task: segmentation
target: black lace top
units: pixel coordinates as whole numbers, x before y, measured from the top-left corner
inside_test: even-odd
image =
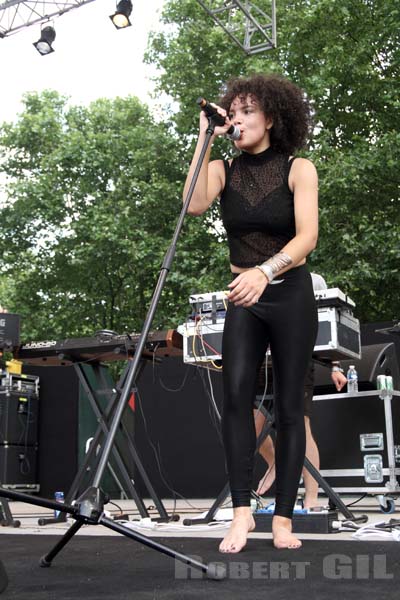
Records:
[[[227,232],[231,263],[239,267],[248,268],[261,263],[282,250],[286,243],[295,236],[295,224],[293,195],[288,186],[288,178],[291,165],[294,160],[269,148],[258,154],[254,155],[244,152],[238,157],[233,159],[230,168],[228,161],[225,161],[226,181],[221,197],[221,213],[224,226]]]

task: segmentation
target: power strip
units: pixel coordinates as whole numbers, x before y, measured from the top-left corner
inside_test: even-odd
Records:
[[[333,527],[332,523],[338,520],[338,511],[327,511],[325,512],[319,512],[303,514],[298,514],[294,513],[292,519],[293,533],[329,533],[336,532],[339,530]],[[264,512],[256,512],[253,514],[256,524],[256,532],[266,532],[270,533],[272,528],[272,522],[273,514]]]

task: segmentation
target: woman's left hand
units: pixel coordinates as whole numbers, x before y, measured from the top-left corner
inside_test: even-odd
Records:
[[[268,279],[258,268],[252,268],[238,275],[228,286],[231,290],[228,296],[228,300],[238,306],[249,307],[253,305],[257,302],[268,284]]]

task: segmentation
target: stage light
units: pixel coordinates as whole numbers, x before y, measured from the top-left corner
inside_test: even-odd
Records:
[[[33,44],[37,50],[41,55],[46,55],[54,51],[51,44],[54,42],[56,35],[55,29],[51,26],[45,26],[41,31],[41,35],[39,40]]]
[[[130,23],[129,17],[132,11],[132,4],[131,0],[120,0],[117,4],[116,8],[116,12],[112,15],[110,15],[110,18],[117,29],[122,29],[131,26],[131,21]]]

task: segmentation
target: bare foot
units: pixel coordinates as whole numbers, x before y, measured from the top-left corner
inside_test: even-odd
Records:
[[[291,519],[279,516],[274,516],[272,524],[273,541],[275,548],[280,549],[286,548],[291,549],[297,549],[301,547],[302,543],[297,537],[292,534],[292,523]]]
[[[260,479],[256,493],[259,495],[263,495],[265,493],[270,489],[273,484],[275,480],[275,465],[273,464],[266,472],[262,478]]]
[[[250,507],[239,507],[234,509],[234,516],[229,530],[219,546],[219,551],[223,553],[238,553],[245,547],[247,540],[247,536],[250,531],[254,530],[255,526],[255,522]]]

